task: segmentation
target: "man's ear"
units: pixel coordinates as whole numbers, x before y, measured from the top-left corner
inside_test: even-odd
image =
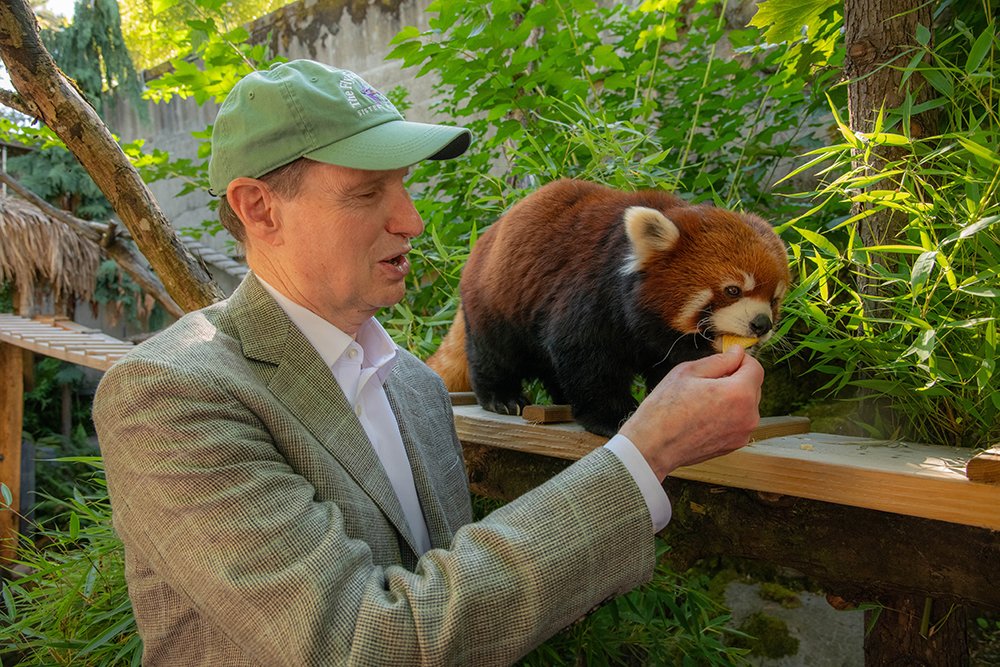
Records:
[[[273,245],[280,237],[280,217],[276,208],[277,198],[263,181],[247,177],[239,177],[229,183],[226,193],[226,199],[233,211],[242,221],[248,237]]]

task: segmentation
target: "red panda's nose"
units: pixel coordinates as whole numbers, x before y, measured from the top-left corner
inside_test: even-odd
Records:
[[[754,335],[760,337],[772,329],[772,321],[766,314],[759,314],[753,318],[749,324],[749,328]]]

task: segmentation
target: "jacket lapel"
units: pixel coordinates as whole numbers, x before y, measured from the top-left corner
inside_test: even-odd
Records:
[[[416,391],[405,383],[392,381],[399,375],[397,367],[390,375],[385,385],[386,391],[391,408],[396,417],[412,471],[416,490],[427,527],[432,547],[447,548],[450,544],[453,532],[449,525],[445,511],[431,481],[426,458],[423,451],[415,441],[412,434],[406,425],[413,419],[426,418],[412,413],[407,414],[402,406],[415,404],[414,400],[407,400],[406,393]]]
[[[229,309],[246,357],[267,364],[261,371],[261,377],[273,394],[336,459],[388,518],[413,551],[415,546],[398,499],[370,441],[331,372],[313,347],[251,273],[237,289],[229,300]]]

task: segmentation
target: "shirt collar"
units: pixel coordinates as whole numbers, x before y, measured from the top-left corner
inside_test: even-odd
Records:
[[[363,367],[376,367],[379,381],[383,382],[395,364],[398,356],[398,347],[378,321],[373,317],[368,319],[360,328],[355,339],[312,311],[294,302],[258,276],[257,278],[266,291],[270,294],[316,350],[328,367],[332,367],[341,357],[352,343],[356,341],[363,351],[364,359]]]

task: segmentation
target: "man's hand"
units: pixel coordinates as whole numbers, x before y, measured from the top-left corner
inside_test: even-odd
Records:
[[[678,365],[652,390],[620,430],[641,452],[660,481],[675,468],[693,464],[728,453],[745,445],[759,422],[760,389],[764,374],[761,365],[740,346],[734,346],[725,353]]]

